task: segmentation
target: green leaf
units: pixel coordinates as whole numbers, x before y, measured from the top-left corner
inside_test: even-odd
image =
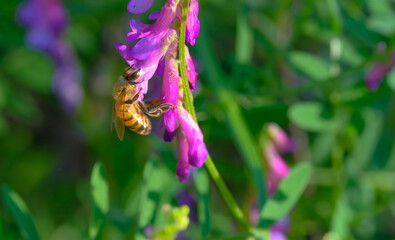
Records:
[[[91,220],[89,228],[89,237],[92,239],[100,239],[102,230],[107,217],[109,206],[109,202],[108,185],[106,179],[104,168],[101,163],[96,163],[93,168],[91,178],[91,192],[93,203],[92,211]]]
[[[349,224],[352,218],[352,212],[348,204],[348,202],[346,196],[342,193],[339,197],[337,201],[337,202],[331,222],[331,230],[335,233],[341,238],[338,239],[346,239],[349,232]]]
[[[264,227],[268,227],[281,219],[292,210],[293,207],[296,203],[306,187],[310,178],[312,174],[312,168],[311,164],[306,162],[299,164],[295,167],[293,169],[287,177],[281,181],[276,191],[272,197],[266,203],[261,211],[260,216]]]
[[[337,0],[327,0],[328,7],[331,23],[331,27],[334,32],[341,32],[342,28],[342,21],[340,8],[338,3]]]
[[[249,9],[248,11],[249,6],[247,5],[246,1],[242,1],[241,0],[237,18],[236,32],[236,36],[235,57],[239,63],[248,63],[252,60],[253,51],[254,35],[252,30],[249,25],[249,18],[248,20],[249,13]]]
[[[307,52],[294,51],[289,54],[288,59],[289,63],[296,69],[305,74],[312,79],[317,81],[321,81],[326,80],[330,78],[329,65],[323,60]]]
[[[288,112],[288,115],[292,122],[301,128],[309,131],[318,132],[322,132],[329,131],[333,130],[334,126],[333,122],[329,119],[324,117],[325,112],[323,107],[320,103],[310,102],[299,102],[301,103],[296,103],[291,106]]]
[[[18,194],[13,191],[9,186],[5,185],[2,188],[2,196],[4,204],[8,210],[9,210],[16,221],[24,239],[31,240],[38,240],[39,238],[37,231],[28,209],[26,205]]]
[[[207,237],[208,234],[210,230],[210,211],[209,204],[210,200],[209,189],[209,179],[207,173],[205,169],[199,169],[196,175],[195,180],[196,187],[199,199],[198,200],[198,215],[199,221],[201,228],[203,237]]]

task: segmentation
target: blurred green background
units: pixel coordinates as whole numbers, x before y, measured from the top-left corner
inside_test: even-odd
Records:
[[[309,185],[291,213],[291,228],[288,235],[289,239],[395,239],[395,70],[388,73],[376,91],[370,91],[365,84],[365,76],[376,61],[389,62],[395,39],[395,2],[391,0],[306,0],[302,1],[282,0],[275,1],[259,0],[199,0],[201,31],[195,46],[188,47],[196,61],[199,82],[194,101],[198,119],[209,151],[222,176],[239,204],[247,214],[254,193],[252,180],[239,143],[238,126],[231,125],[233,113],[242,118],[254,140],[255,148],[259,150],[259,137],[264,123],[275,122],[284,128],[297,143],[297,152],[284,156],[291,167],[302,160],[314,164],[314,173]],[[234,220],[213,183],[206,198],[200,198],[193,181],[182,184],[175,178],[175,168],[178,157],[177,143],[163,143],[159,119],[153,119],[154,133],[149,136],[141,136],[127,131],[124,141],[120,143],[115,133],[110,131],[113,84],[126,65],[114,46],[114,42],[126,42],[130,18],[137,18],[145,22],[149,13],[136,17],[126,11],[127,1],[113,0],[67,0],[62,1],[69,15],[69,24],[63,35],[75,50],[82,68],[84,98],[78,113],[73,116],[66,113],[52,90],[53,64],[47,54],[32,50],[25,45],[25,29],[15,21],[15,10],[21,1],[0,1],[0,184],[8,184],[26,203],[41,239],[88,239],[91,219],[93,212],[90,181],[94,163],[102,162],[108,183],[109,207],[102,235],[103,239],[133,239],[139,224],[139,201],[142,197],[147,179],[153,182],[159,193],[158,202],[178,205],[177,195],[185,190],[196,200],[206,199],[209,221],[204,224],[191,223],[186,234],[191,239],[199,239],[205,234],[211,238],[229,236],[238,232]],[[0,205],[0,239],[22,239],[17,223],[4,203],[7,188],[3,188],[3,201]],[[161,80],[153,78],[150,82],[150,98],[159,97]],[[150,12],[161,9],[165,1],[156,0]],[[143,176],[147,164],[153,165],[154,174]],[[378,43],[387,46],[383,51],[378,50]],[[225,98],[220,94],[224,89],[227,93]]]

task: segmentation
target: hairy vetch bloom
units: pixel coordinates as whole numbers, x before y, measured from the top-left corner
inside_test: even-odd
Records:
[[[176,174],[179,180],[185,182],[189,177],[191,167],[201,167],[207,159],[207,150],[203,140],[203,135],[199,127],[190,114],[184,109],[183,102],[183,90],[179,73],[179,60],[177,59],[178,47],[178,40],[180,32],[181,10],[183,7],[182,0],[167,0],[164,6],[159,13],[152,13],[148,18],[156,22],[152,24],[146,24],[134,19],[129,20],[132,31],[127,34],[127,41],[137,43],[132,47],[119,43],[115,43],[115,46],[121,55],[130,66],[140,69],[142,83],[137,86],[142,89],[140,95],[140,100],[143,100],[148,88],[148,81],[154,74],[163,75],[162,90],[161,99],[162,103],[171,103],[175,108],[168,111],[163,115],[162,127],[164,128],[164,140],[170,142],[177,136],[179,141],[179,160],[176,170]],[[186,41],[193,45],[200,29],[200,23],[197,17],[198,13],[198,0],[190,0],[188,6],[186,24]],[[188,49],[185,45],[186,72],[191,91],[195,89],[197,74],[191,57]],[[140,14],[147,11],[153,3],[153,0],[148,1],[142,0],[130,0],[127,6],[128,10],[133,14]]]
[[[67,19],[66,14],[60,0],[29,0],[21,4],[17,12],[17,19],[21,24],[27,28],[26,41],[29,46],[36,50],[46,52],[52,59],[55,66],[55,72],[53,78],[53,88],[55,93],[60,99],[65,110],[71,113],[75,111],[79,106],[82,99],[82,90],[80,85],[81,75],[78,61],[71,47],[61,36],[64,29],[67,25]]]

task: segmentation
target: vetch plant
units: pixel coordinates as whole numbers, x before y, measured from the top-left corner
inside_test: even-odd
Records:
[[[164,129],[164,140],[170,142],[178,135],[179,147],[179,159],[176,169],[177,178],[182,182],[188,181],[191,167],[199,168],[205,164],[212,178],[233,215],[240,225],[246,229],[250,235],[260,238],[269,236],[268,229],[259,229],[251,227],[220,175],[207,151],[202,133],[197,122],[191,91],[195,89],[197,74],[187,47],[185,41],[193,46],[200,31],[200,22],[197,17],[199,8],[197,0],[167,0],[160,12],[151,13],[149,19],[156,21],[152,24],[145,24],[137,20],[131,19],[130,24],[132,31],[127,34],[127,40],[135,43],[133,47],[118,43],[114,45],[130,67],[140,69],[140,83],[138,87],[140,91],[139,99],[143,100],[148,88],[149,81],[154,74],[163,75],[161,101],[175,106],[175,108],[165,113],[161,124]],[[221,90],[221,101],[227,102],[224,109],[231,118],[231,125],[236,134],[241,134],[246,141],[240,142],[242,151],[253,176],[260,197],[259,202],[259,208],[263,209],[267,194],[263,178],[256,180],[260,176],[264,176],[264,171],[256,161],[252,139],[244,126],[239,113],[235,109],[230,97],[225,101],[228,96]],[[141,14],[149,9],[153,1],[131,0],[128,5],[128,10],[134,14]],[[310,174],[306,174],[306,179],[300,185],[288,203],[293,205],[306,184]],[[285,137],[281,138],[277,137],[278,133],[275,128],[271,134],[277,138],[272,142],[279,146],[284,145]],[[293,178],[302,172],[310,170],[302,167],[294,174]],[[291,151],[294,146],[282,146],[284,151]],[[279,221],[280,217],[272,220]],[[285,187],[290,188],[288,182]],[[253,151],[248,154],[246,150]],[[271,201],[276,204],[276,199]]]

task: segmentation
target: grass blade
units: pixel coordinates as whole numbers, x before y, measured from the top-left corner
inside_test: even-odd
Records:
[[[31,240],[36,240],[40,239],[38,234],[34,223],[27,207],[21,197],[8,186],[4,185],[2,188],[2,196],[4,204],[10,212],[16,221],[24,239]]]
[[[198,217],[202,232],[202,236],[205,238],[208,234],[210,230],[210,213],[209,204],[210,200],[209,187],[209,179],[207,173],[204,169],[200,169],[197,173],[195,178],[195,182],[198,195]]]
[[[89,235],[90,239],[100,239],[102,232],[107,216],[109,208],[109,201],[108,186],[103,165],[100,163],[96,163],[93,168],[91,179],[91,193],[93,202],[91,220],[89,228]]]

